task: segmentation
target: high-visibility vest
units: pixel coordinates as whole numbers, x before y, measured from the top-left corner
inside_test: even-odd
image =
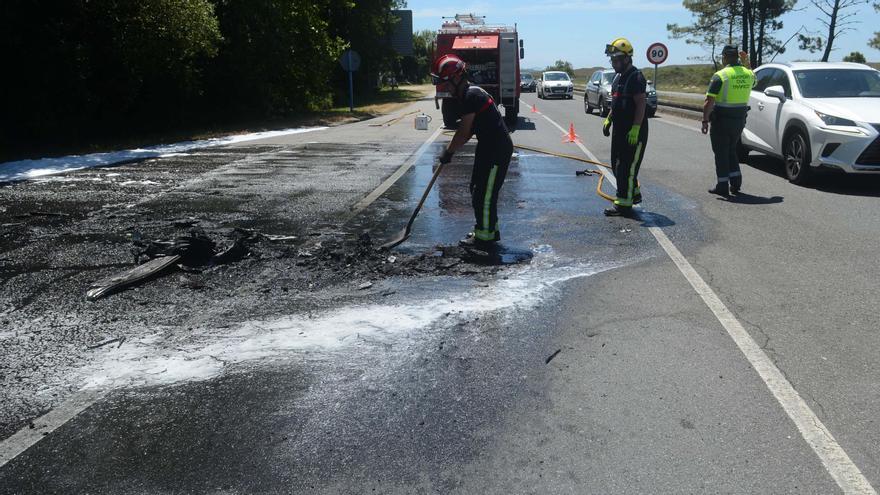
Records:
[[[714,74],[722,80],[722,85],[721,89],[717,95],[708,95],[715,97],[715,105],[719,107],[747,107],[751,90],[755,82],[755,77],[752,71],[740,65],[726,66]]]

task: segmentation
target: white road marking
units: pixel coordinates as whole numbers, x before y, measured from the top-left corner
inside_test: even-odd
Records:
[[[379,186],[364,198],[352,207],[352,210],[347,219],[354,217],[367,207],[378,198],[394,184],[424,153],[427,149],[439,135],[443,128],[442,126],[438,126],[434,133],[430,136],[404,164]]]
[[[34,428],[26,427],[8,438],[0,442],[0,468],[17,456],[89,407],[102,397],[103,393],[99,391],[80,391],[59,406],[37,419],[33,421]]]
[[[875,490],[826,427],[800,396],[791,384],[752,338],[737,319],[659,227],[647,227],[654,237],[693,288],[722,325],[798,429],[804,439],[817,455],[828,472],[846,494],[877,495]],[[564,132],[567,132],[545,115],[545,119]],[[591,153],[578,143],[590,159],[595,159]],[[675,125],[700,132],[699,130],[676,123],[666,122]],[[614,182],[613,174],[609,178]]]
[[[838,443],[830,432],[800,396],[791,384],[752,338],[732,313],[658,226],[648,228],[691,285],[723,326],[799,430],[802,436],[818,456],[827,470],[846,494],[877,494],[872,486]]]

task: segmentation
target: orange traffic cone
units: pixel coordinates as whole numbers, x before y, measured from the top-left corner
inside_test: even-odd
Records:
[[[579,136],[575,133],[575,129],[574,128],[573,123],[570,123],[570,126],[568,134],[563,137],[563,142],[574,143],[579,141]]]
[[[531,113],[539,113],[537,109],[535,104],[533,104],[531,108]]]

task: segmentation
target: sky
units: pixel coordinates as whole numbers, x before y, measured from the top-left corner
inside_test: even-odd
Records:
[[[521,65],[526,68],[543,68],[560,59],[569,61],[576,68],[608,65],[604,50],[606,44],[618,36],[627,37],[634,45],[636,56],[633,63],[638,66],[649,66],[645,54],[647,47],[654,42],[664,43],[670,49],[666,65],[696,63],[688,57],[706,55],[702,48],[669,37],[666,27],[668,23],[691,24],[692,17],[679,0],[544,0],[452,0],[445,2],[422,0],[408,0],[406,8],[413,10],[413,30],[439,29],[443,16],[453,16],[457,13],[472,13],[485,16],[488,24],[517,24],[520,37],[525,42],[525,56]],[[860,23],[835,42],[830,61],[839,61],[852,51],[861,51],[869,62],[880,61],[880,50],[870,48],[867,43],[880,28],[880,15],[869,4],[856,7]],[[818,9],[807,0],[798,0],[798,11],[783,15],[784,28],[774,36],[784,42],[802,26],[818,34],[822,26],[817,17]],[[812,53],[798,50],[795,38],[786,47],[786,52],[777,56],[775,61],[820,60],[822,52]]]

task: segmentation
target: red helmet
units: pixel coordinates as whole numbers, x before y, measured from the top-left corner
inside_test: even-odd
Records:
[[[439,84],[442,82],[449,81],[455,74],[463,74],[465,71],[466,65],[464,61],[454,54],[447,54],[440,57],[434,62],[431,74],[434,85]]]

